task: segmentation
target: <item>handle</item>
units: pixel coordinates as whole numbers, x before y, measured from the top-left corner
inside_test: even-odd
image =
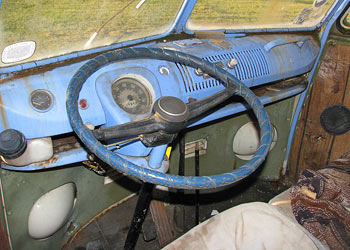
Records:
[[[268,52],[273,48],[279,46],[294,43],[300,48],[302,47],[307,40],[310,40],[310,38],[304,38],[302,39],[296,38],[294,39],[286,39],[274,40],[267,43],[264,47],[265,51]]]

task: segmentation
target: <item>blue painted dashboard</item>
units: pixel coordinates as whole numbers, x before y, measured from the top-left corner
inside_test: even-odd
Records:
[[[223,67],[245,83],[248,87],[253,87],[300,75],[310,71],[319,52],[319,46],[311,36],[281,35],[261,35],[242,37],[231,37],[227,34],[224,38],[204,39],[192,39],[158,43],[151,46],[177,50],[204,58]],[[183,65],[155,60],[130,60],[112,64],[102,68],[92,75],[85,84],[80,94],[80,98],[88,101],[88,108],[79,110],[84,121],[96,125],[111,126],[123,123],[149,114],[133,115],[125,112],[115,103],[111,91],[111,85],[118,77],[123,76],[139,77],[149,84],[153,97],[153,101],[162,96],[175,96],[187,102],[191,99],[201,99],[222,90],[223,86],[216,80]],[[53,136],[73,132],[67,117],[65,103],[67,86],[72,76],[86,61],[58,67],[48,71],[4,82],[0,86],[0,107],[1,117],[0,130],[10,128],[19,130],[28,138],[35,138]],[[49,91],[53,97],[53,106],[45,112],[39,112],[31,105],[30,98],[31,93],[39,88]],[[86,154],[82,148],[73,152],[64,152],[55,163],[48,167],[53,167],[83,160]],[[218,112],[196,123],[216,119],[224,115],[240,112],[242,108],[238,106],[232,106],[222,114]],[[147,155],[151,150],[139,145],[139,150],[131,150],[137,155]],[[228,67],[228,62],[234,59],[238,64],[233,67]],[[21,170],[32,170],[38,168],[33,165]],[[128,154],[130,150],[126,147],[122,153]],[[7,165],[3,166],[10,169],[13,167]]]

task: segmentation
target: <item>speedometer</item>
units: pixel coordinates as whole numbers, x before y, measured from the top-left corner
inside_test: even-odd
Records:
[[[142,114],[146,113],[150,110],[152,102],[151,94],[147,87],[142,84],[141,82],[136,79],[128,77],[124,77],[126,78],[121,78],[116,80],[112,85],[112,92],[113,98],[118,106],[123,110],[128,113],[133,114]]]

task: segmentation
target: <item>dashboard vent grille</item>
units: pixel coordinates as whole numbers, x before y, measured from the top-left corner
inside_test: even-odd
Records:
[[[194,84],[191,75],[187,66],[180,63],[175,63],[175,64],[178,69],[180,73],[184,84],[184,88],[186,93],[194,91]]]
[[[212,56],[204,57],[204,59],[214,63],[219,61],[223,62],[226,67],[227,61],[231,59],[237,59],[238,63],[236,67],[233,69],[233,73],[237,78],[241,80],[245,80],[253,78],[270,74],[270,72],[267,60],[261,48],[255,48],[257,49],[246,50],[235,52],[231,52]]]
[[[236,59],[238,63],[234,69],[229,71],[240,80],[246,80],[262,76],[270,75],[270,71],[268,63],[263,51],[259,48],[254,49],[246,50],[235,52],[231,52],[210,56],[202,58],[213,63],[221,62],[226,68],[227,66],[227,62],[232,59]],[[188,70],[193,70],[184,65],[176,63],[183,79],[184,84],[185,92],[190,92],[199,91],[203,89],[211,88],[216,87],[222,85],[219,81],[212,78],[209,78],[199,82],[193,82],[190,71]]]

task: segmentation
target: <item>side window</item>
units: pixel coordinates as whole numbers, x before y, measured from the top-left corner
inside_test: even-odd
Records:
[[[321,21],[332,6],[335,0],[237,0],[233,1],[213,0],[198,0],[187,23],[187,29],[192,30],[221,29],[234,30],[272,28],[299,28],[312,27],[316,25]]]
[[[345,34],[350,35],[350,6],[341,16],[338,20],[337,23],[337,27],[339,31]]]

